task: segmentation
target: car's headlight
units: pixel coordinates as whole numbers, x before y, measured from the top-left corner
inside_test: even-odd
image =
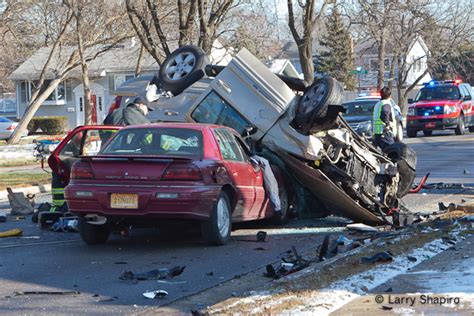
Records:
[[[457,110],[456,106],[448,105],[444,105],[444,114],[449,114],[458,112],[457,111]]]
[[[408,107],[407,116],[415,116],[415,109],[414,107],[410,107],[409,109]]]

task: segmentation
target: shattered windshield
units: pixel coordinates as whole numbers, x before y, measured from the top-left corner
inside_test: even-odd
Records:
[[[459,90],[457,86],[437,86],[433,87],[426,87],[420,90],[414,102],[420,101],[441,100],[456,100],[460,99],[460,94]]]
[[[201,123],[207,123],[227,126],[232,128],[242,135],[246,133],[246,128],[250,126],[250,123],[229,104],[213,91],[211,91],[196,108],[191,115],[194,121]]]
[[[350,102],[343,104],[346,110],[345,117],[356,116],[368,116],[372,115],[373,109],[378,100],[371,100],[369,101],[356,101]]]

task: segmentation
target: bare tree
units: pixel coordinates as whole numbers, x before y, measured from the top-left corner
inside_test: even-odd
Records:
[[[294,7],[293,0],[287,0],[288,14],[288,25],[294,40],[298,47],[299,57],[305,80],[308,84],[312,84],[314,80],[313,46],[313,36],[316,23],[318,22],[324,13],[328,5],[335,3],[333,0],[323,0],[320,8],[316,9],[317,0],[298,1],[298,7],[301,11],[301,26],[299,31],[296,20],[297,19]]]
[[[96,16],[93,24],[88,22],[88,26],[97,28],[94,30],[89,30],[94,36],[82,42],[82,52],[79,51],[78,47],[71,46],[74,42],[70,40],[74,36],[70,36],[77,31],[77,24],[73,23],[77,15],[72,6],[62,5],[57,5],[50,9],[53,9],[58,18],[49,22],[54,24],[58,31],[50,34],[48,41],[52,45],[48,52],[48,57],[42,68],[39,79],[28,106],[17,127],[8,142],[11,144],[17,143],[23,133],[26,129],[28,124],[40,106],[58,86],[61,82],[65,80],[72,70],[81,65],[88,63],[112,48],[119,42],[123,40],[121,29],[112,22],[120,20],[120,16],[106,20],[110,22],[109,24],[99,23],[100,18]],[[81,32],[85,29],[79,21],[79,25]],[[45,80],[48,74],[50,80]],[[102,1],[102,6],[106,3]],[[107,34],[113,34],[108,37]]]

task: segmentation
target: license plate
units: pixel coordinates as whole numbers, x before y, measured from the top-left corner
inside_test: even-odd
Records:
[[[115,194],[111,194],[111,198],[110,199],[111,203],[111,208],[132,209],[137,209],[138,207],[138,195],[136,194],[123,194],[113,193]]]
[[[435,128],[436,126],[435,122],[427,122],[429,123],[425,123],[425,128]]]

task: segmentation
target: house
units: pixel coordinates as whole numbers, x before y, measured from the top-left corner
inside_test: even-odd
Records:
[[[375,41],[371,40],[365,40],[355,46],[355,68],[360,67],[360,73],[357,80],[360,81],[360,89],[365,90],[373,89],[377,86],[378,64],[378,49]],[[429,50],[421,37],[417,36],[410,45],[407,56],[405,55],[407,67],[409,67],[408,74],[404,86],[412,85],[425,71],[428,67],[428,62]],[[384,82],[387,83],[389,78],[390,69],[394,54],[393,50],[393,46],[391,42],[387,42],[384,63]],[[419,82],[420,86],[424,82],[430,81],[431,77],[428,72]],[[394,79],[398,81],[398,65],[395,63]]]
[[[109,109],[115,98],[114,91],[124,82],[135,77],[140,47],[133,38],[131,43],[115,46],[89,63],[89,77],[92,94],[93,109],[93,123],[101,123],[107,114]],[[84,124],[84,96],[81,67],[76,67],[39,108],[34,116],[67,116],[69,129]],[[22,117],[30,101],[34,85],[38,80],[43,66],[49,55],[51,48],[45,47],[40,49],[16,69],[7,79],[14,80],[16,87],[16,115],[18,119]],[[224,48],[217,40],[213,45],[210,60],[217,64],[225,65],[229,62],[231,50]],[[140,76],[156,74],[159,68],[157,62],[144,50],[140,65],[141,69]],[[54,76],[55,71],[54,66],[65,62],[75,48],[71,47],[63,47],[51,63],[51,69],[48,69],[46,79],[51,80]]]
[[[296,70],[296,69],[291,60],[287,59],[271,59],[264,62],[264,64],[274,73],[279,75],[283,75],[298,78],[302,78],[302,74]]]
[[[113,93],[118,86],[127,80],[134,77],[140,49],[140,45],[118,45],[112,48],[89,63],[89,74],[93,105],[93,120],[100,123],[106,116],[108,109],[114,98]],[[39,108],[34,116],[67,116],[69,128],[84,124],[84,96],[81,67],[75,67],[67,77],[55,90]],[[14,71],[8,78],[16,83],[16,115],[18,119],[22,117],[29,103],[35,84],[39,78],[43,66],[50,53],[51,48],[45,47],[37,51]],[[64,46],[51,63],[46,75],[46,80],[54,79],[54,65],[60,64],[70,56],[74,48]],[[144,54],[141,63],[141,74],[154,74],[158,68],[156,61],[149,54]]]

